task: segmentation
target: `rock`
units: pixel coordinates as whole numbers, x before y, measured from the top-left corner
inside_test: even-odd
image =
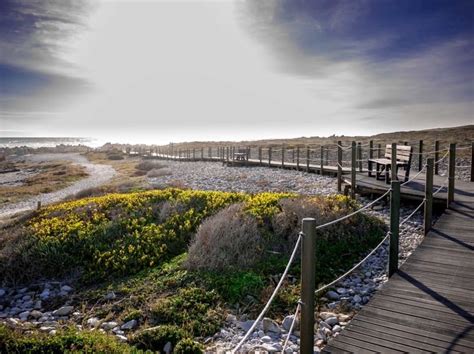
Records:
[[[246,320],[248,321],[238,322],[237,326],[242,329],[246,332],[251,328],[255,321],[251,320]]]
[[[10,326],[15,326],[19,325],[20,322],[17,319],[13,318],[7,318],[7,321],[6,319],[7,324],[12,325]]]
[[[123,324],[121,327],[122,330],[130,330],[134,329],[137,325],[137,320],[133,319]]]
[[[21,312],[19,315],[19,316],[22,321],[26,321],[29,315],[30,315],[30,311],[23,311],[25,312]]]
[[[272,353],[270,352],[275,352],[279,351],[278,347],[274,344],[273,345],[268,343],[265,343],[261,345],[261,349],[262,348],[266,351]]]
[[[64,306],[52,312],[53,316],[66,316],[70,314],[74,309],[74,307],[72,306]]]
[[[320,322],[320,327],[323,328],[331,329],[331,326],[325,322],[323,321]]]
[[[340,322],[347,322],[352,317],[351,315],[343,314],[338,314],[338,318]]]
[[[87,324],[91,327],[97,327],[99,325],[100,321],[98,318],[94,317],[87,319]]]
[[[106,322],[102,323],[101,328],[103,328],[105,330],[112,330],[113,328],[118,326],[118,323],[113,321],[108,321],[110,322]]]
[[[73,289],[73,288],[67,285],[62,285],[64,286],[61,286],[60,290],[63,292],[67,292],[65,293],[72,291]]]
[[[341,287],[342,288],[337,288],[336,290],[338,294],[342,294],[341,295],[346,293],[347,291],[346,289]]]
[[[22,297],[22,301],[30,301],[31,300],[31,296],[30,295],[26,295]]]
[[[335,313],[331,312],[321,312],[320,314],[319,312],[319,317],[323,320],[325,320],[331,317],[335,317],[336,315]]]
[[[353,298],[353,300],[355,303],[359,303],[363,300],[362,299],[359,295],[355,295]]]
[[[49,330],[49,335],[54,335],[58,332],[56,331],[58,330],[54,329],[50,331]]]
[[[263,321],[263,328],[264,332],[268,332],[281,333],[281,330],[279,326],[276,322],[269,318],[264,318]]]
[[[330,292],[326,292],[328,293],[326,294],[329,299],[334,300],[339,300],[340,297],[338,293],[334,291],[328,291]]]
[[[330,326],[332,327],[333,326],[338,323],[338,321],[337,317],[334,316],[332,317],[327,318],[324,322]]]
[[[282,323],[282,327],[287,331],[289,331],[294,319],[294,315],[290,315],[285,317]],[[296,324],[295,325],[296,327]]]
[[[116,294],[112,291],[112,292],[107,293],[105,297],[106,300],[112,300],[116,298]]]
[[[44,289],[42,293],[40,294],[40,298],[43,300],[48,299],[50,296],[50,291],[48,289]]]
[[[0,319],[8,317],[8,314],[4,312],[0,312]]]
[[[341,331],[342,329],[339,325],[335,325],[332,329],[332,331],[336,333]]]
[[[120,341],[125,342],[128,340],[127,337],[126,337],[123,335],[117,334],[116,336]]]
[[[265,336],[261,337],[261,340],[266,343],[268,343],[272,341],[272,338],[269,336]]]
[[[226,318],[226,322],[228,322],[232,323],[236,321],[237,320],[235,315],[231,314],[227,314]]]
[[[34,304],[34,309],[37,310],[41,310],[42,306],[42,302],[41,300],[37,300]]]
[[[3,297],[6,293],[6,291],[4,289],[0,288],[0,297]]]
[[[172,350],[172,346],[171,342],[167,342],[163,348],[164,353],[169,354],[170,354]]]
[[[41,326],[40,329],[40,331],[47,332],[49,332],[55,329],[54,327],[48,326]]]

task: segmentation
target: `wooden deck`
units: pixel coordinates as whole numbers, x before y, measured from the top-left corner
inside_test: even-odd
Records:
[[[373,177],[368,177],[368,173],[357,173],[356,178],[356,190],[358,193],[373,194],[384,194],[391,185],[386,184],[384,180],[377,180]],[[402,199],[415,200],[423,200],[425,196],[425,181],[426,177],[424,173],[422,173],[413,180],[404,186],[401,186],[401,195]],[[433,197],[433,202],[438,204],[442,203],[446,203],[447,197],[447,191],[446,176],[442,176],[434,175],[433,190],[435,191],[443,185],[445,186],[437,195]],[[472,186],[473,182],[466,182],[459,180],[455,180],[455,193],[458,199],[461,198],[466,199],[474,198],[474,187]],[[344,183],[350,186],[350,177],[344,176]],[[398,178],[403,182],[403,176],[401,173]],[[417,171],[411,172],[411,177],[415,176]]]
[[[456,201],[445,212],[437,222],[421,244],[402,266],[399,270],[355,317],[345,329],[324,348],[323,352],[328,353],[350,352],[361,353],[381,352],[382,353],[418,352],[474,353],[474,183],[460,183],[456,181],[458,185],[455,196]]]

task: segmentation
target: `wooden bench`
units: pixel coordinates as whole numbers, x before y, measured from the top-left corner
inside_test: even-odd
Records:
[[[235,152],[234,155],[234,159],[237,161],[246,161],[247,159],[247,153],[245,152]]]
[[[413,148],[411,146],[401,145],[397,145],[397,150],[396,154],[397,158],[395,163],[391,160],[392,154],[392,147],[389,143],[386,146],[384,158],[380,158],[368,159],[368,174],[371,178],[373,170],[373,164],[377,165],[376,166],[376,179],[380,179],[381,174],[384,173],[386,183],[390,183],[390,177],[389,173],[391,168],[393,168],[392,165],[395,165],[396,170],[396,174],[398,177],[398,170],[401,166],[405,170],[405,174],[404,181],[408,181],[411,164]]]

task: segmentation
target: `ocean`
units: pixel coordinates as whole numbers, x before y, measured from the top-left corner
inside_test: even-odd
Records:
[[[32,148],[47,147],[55,147],[62,144],[67,145],[85,145],[91,147],[97,147],[101,146],[105,143],[101,140],[90,138],[82,138],[60,137],[0,137],[0,148],[10,148],[24,146]]]

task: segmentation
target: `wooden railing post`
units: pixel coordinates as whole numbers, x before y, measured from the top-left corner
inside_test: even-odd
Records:
[[[474,142],[471,142],[471,168],[470,181],[473,182],[474,182]]]
[[[296,149],[296,168],[299,172],[300,166],[299,166],[300,164],[300,149],[299,145]]]
[[[343,142],[339,141],[336,143],[338,144],[337,149],[337,164],[338,162],[337,171],[337,188],[338,192],[341,192],[342,190],[342,143]]]
[[[392,190],[390,200],[390,234],[389,257],[389,277],[391,277],[398,269],[399,238],[399,229],[400,207],[400,181],[392,180],[391,185]]]
[[[352,140],[351,151],[351,199],[355,199],[356,179],[356,142]]]
[[[418,154],[419,152],[418,159],[418,171],[421,171],[423,167],[423,140],[420,140],[419,143],[419,147]]]
[[[377,158],[381,158],[381,153],[382,149],[381,145],[382,147],[381,143],[378,143],[377,146]]]
[[[425,184],[425,194],[424,217],[424,233],[426,236],[431,227],[432,223],[433,198],[433,178],[434,158],[428,158],[427,161],[426,179]]]
[[[363,165],[362,162],[362,147],[361,142],[358,142],[358,146],[357,144],[358,150],[357,158],[358,162],[359,172],[362,172]]]
[[[306,151],[306,172],[309,172],[310,170],[309,165],[310,167],[310,148],[311,147],[307,146]]]
[[[316,238],[316,220],[313,218],[304,218],[302,221],[303,231],[301,253],[301,327],[300,353],[313,353],[314,343],[314,318],[315,276]]]
[[[391,180],[393,181],[397,180],[397,163],[396,165],[397,157],[397,143],[392,143],[391,152]]]
[[[295,149],[296,148],[292,147],[292,163],[296,162],[295,161]]]
[[[262,164],[262,147],[259,147],[258,149],[259,163],[261,167]]]
[[[455,178],[455,174],[456,152],[456,145],[455,143],[451,143],[449,147],[449,156],[448,177],[448,188],[447,205],[448,209],[450,205],[454,200]]]
[[[281,167],[284,168],[285,152],[285,146],[286,145],[282,144],[281,149],[282,149],[281,154]]]
[[[272,155],[272,149],[271,145],[268,149],[268,166],[271,167]]]
[[[440,142],[437,140],[436,139],[434,148],[435,152],[434,157],[434,161],[438,161],[439,159],[439,154]],[[436,163],[434,166],[434,174],[437,175],[439,174],[439,163]]]
[[[325,146],[321,145],[320,150],[320,175],[323,175],[324,171],[324,147]]]

